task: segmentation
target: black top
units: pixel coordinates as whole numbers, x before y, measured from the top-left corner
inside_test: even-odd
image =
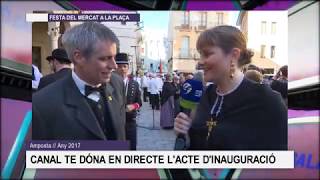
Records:
[[[212,131],[207,142],[208,127],[206,125],[206,121],[210,120],[210,112],[217,96],[215,85],[210,85],[203,95],[197,108],[196,115],[189,133],[191,142],[190,143],[190,149],[201,150],[209,149],[212,150],[287,150],[287,110],[285,105],[283,102],[279,93],[275,92],[267,85],[259,84],[245,78],[244,78],[238,88],[234,91],[224,96],[221,110],[217,118],[217,126]]]
[[[164,82],[162,89],[161,100],[161,105],[163,105],[169,98],[170,97],[175,95],[176,91],[176,89],[173,83],[169,82]]]
[[[126,98],[126,104],[132,104],[137,103],[141,106],[140,107],[142,106],[141,93],[139,87],[139,83],[136,81],[130,78],[128,81],[127,87]],[[137,115],[137,111],[135,110],[134,110],[130,112],[126,112],[126,122],[135,120]]]
[[[39,83],[38,90],[39,90],[58,80],[71,74],[72,71],[71,68],[64,68],[60,70],[59,71],[52,74],[47,75],[41,78]]]
[[[98,102],[96,102],[86,97],[86,99],[89,105],[98,121],[101,128],[106,136],[108,140],[116,140],[116,135],[114,132],[113,125],[110,114],[110,111],[107,103],[105,103],[105,97],[106,96],[102,95]]]
[[[91,108],[86,99],[79,90],[70,73],[64,78],[62,78],[33,94],[32,101],[32,139],[37,140],[109,140],[110,137],[105,135]],[[105,112],[109,114],[105,117],[111,120],[113,127],[116,140],[125,140],[125,103],[124,84],[122,78],[113,72],[110,81],[106,83],[105,94],[106,99],[104,102],[108,104],[109,110]],[[110,132],[107,128],[107,133]]]
[[[279,92],[284,99],[287,98],[288,92],[287,93],[288,89],[288,82],[285,80],[274,80],[270,83],[272,84],[270,85],[273,90]]]

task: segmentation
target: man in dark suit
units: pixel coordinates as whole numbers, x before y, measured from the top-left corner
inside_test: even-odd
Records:
[[[125,140],[125,110],[124,87],[122,78],[111,72],[117,68],[115,58],[118,40],[114,33],[108,28],[102,24],[91,22],[87,22],[70,28],[63,36],[62,42],[67,52],[69,59],[74,63],[74,69],[71,74],[47,86],[47,87],[33,95],[33,101],[32,138],[38,140],[38,139],[47,140],[53,139],[64,140]]]
[[[137,138],[137,134],[136,121],[137,111],[142,105],[141,94],[139,86],[139,83],[132,78],[133,77],[128,77],[129,65],[128,55],[124,53],[118,53],[116,56],[116,62],[118,67],[116,71],[123,79],[125,85],[126,103],[126,135],[126,139],[130,141],[130,149],[132,150],[136,150]]]
[[[46,59],[48,60],[51,65],[52,69],[54,73],[52,74],[47,75],[41,78],[40,81],[38,88],[38,90],[39,90],[56,81],[70,74],[71,74],[72,69],[71,68],[71,64],[72,64],[68,57],[66,51],[63,49],[59,48],[52,51],[52,55],[47,57]]]

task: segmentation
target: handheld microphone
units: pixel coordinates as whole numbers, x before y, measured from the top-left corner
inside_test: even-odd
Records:
[[[182,86],[180,92],[181,99],[180,100],[180,105],[183,109],[182,113],[183,112],[189,116],[190,116],[191,111],[196,107],[199,102],[203,92],[203,85],[201,81],[194,79],[188,79],[190,80],[186,80]],[[184,150],[187,148],[186,143],[186,139],[185,135],[181,134],[178,134],[176,139],[175,146],[174,150]]]

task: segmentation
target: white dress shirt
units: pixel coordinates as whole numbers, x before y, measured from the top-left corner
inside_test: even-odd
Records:
[[[36,66],[32,64],[32,66],[34,74],[35,80],[32,80],[32,87],[33,89],[37,89],[39,84],[40,80],[43,76],[40,72],[37,66]]]
[[[149,82],[149,86],[148,91],[149,89],[150,94],[159,94],[159,87],[158,80],[156,78],[152,78]]]
[[[83,94],[85,97],[85,85],[88,85],[93,87],[95,86],[93,86],[88,83],[87,83],[81,79],[80,78],[73,70],[72,73],[72,77],[81,94]],[[89,98],[96,102],[98,102],[101,97],[100,93],[97,91],[95,92],[93,92],[87,96]],[[95,87],[98,87],[102,84],[100,84]]]
[[[138,82],[139,86],[140,89],[141,87],[141,78],[139,77],[134,77],[134,80]]]
[[[159,77],[154,78],[157,80],[158,91],[162,92],[163,82],[163,80]]]
[[[148,78],[145,76],[143,76],[141,82],[142,80],[142,88],[148,87]]]
[[[129,81],[128,77],[124,78],[123,80],[125,87],[125,95],[127,95],[128,85],[128,81]]]

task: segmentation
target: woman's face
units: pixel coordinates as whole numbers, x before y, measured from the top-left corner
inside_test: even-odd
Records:
[[[231,59],[230,55],[224,53],[224,52],[220,47],[216,46],[208,46],[200,50],[200,58],[199,65],[203,66],[204,74],[204,79],[206,82],[210,82],[217,83],[223,79],[225,77],[229,75],[230,71],[230,67]]]

